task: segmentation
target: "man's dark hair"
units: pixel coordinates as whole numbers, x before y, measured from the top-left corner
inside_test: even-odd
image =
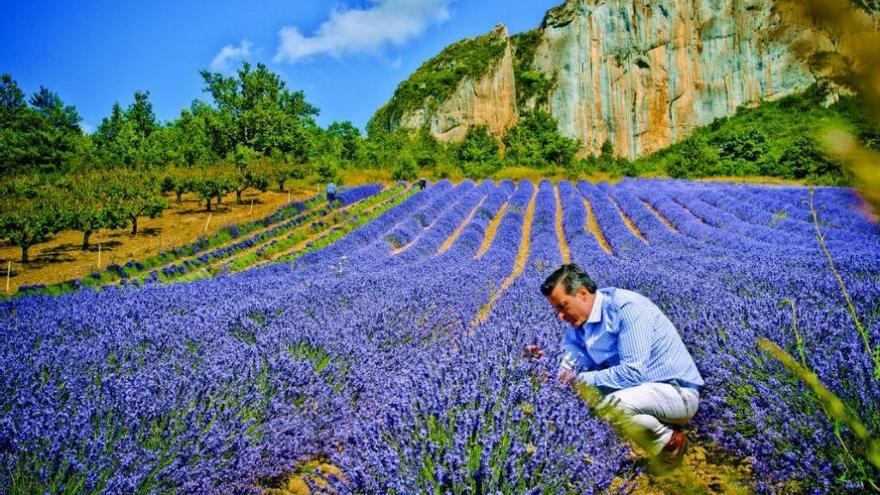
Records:
[[[562,283],[565,290],[568,295],[573,295],[579,287],[585,287],[589,292],[594,294],[597,289],[596,284],[586,272],[577,265],[573,264],[565,264],[561,266],[551,274],[547,278],[542,284],[540,288],[541,292],[544,296],[548,296],[559,283]]]

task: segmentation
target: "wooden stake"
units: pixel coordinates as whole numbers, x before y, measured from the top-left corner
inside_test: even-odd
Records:
[[[287,202],[290,203],[291,199],[291,192],[289,189],[288,194],[288,198]]]
[[[208,227],[211,219],[211,215],[213,215],[209,213],[209,214],[206,221],[205,227],[204,229],[207,234]]]
[[[9,295],[10,287],[11,266],[11,260],[8,260],[7,268],[6,287],[6,294]]]
[[[98,254],[97,269],[100,270],[101,268],[101,244],[98,244]]]
[[[252,196],[250,207],[249,216],[252,216],[253,208],[254,199]]]

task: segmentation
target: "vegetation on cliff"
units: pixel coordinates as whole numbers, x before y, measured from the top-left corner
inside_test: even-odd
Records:
[[[433,111],[445,100],[454,93],[460,82],[466,78],[478,79],[493,69],[504,53],[508,40],[504,31],[497,28],[490,33],[456,42],[423,64],[407,79],[400,83],[389,102],[377,111],[371,119],[367,127],[369,133],[384,132],[390,131],[397,127],[405,114],[424,107]]]
[[[833,105],[823,106],[827,93],[816,85],[805,92],[790,96],[749,109],[742,108],[733,116],[716,119],[710,125],[699,128],[689,137],[665,149],[636,160],[624,170],[617,171],[633,175],[656,174],[680,177],[735,176],[768,176],[786,179],[801,179],[813,184],[840,185],[849,184],[849,179],[838,163],[827,157],[817,135],[829,124],[840,123],[852,129],[866,147],[873,149],[880,149],[880,132],[873,124],[862,103],[854,96],[843,96]]]
[[[538,70],[533,67],[535,52],[540,42],[541,36],[541,29],[534,29],[510,37],[514,50],[514,70],[518,108],[522,111],[526,110],[528,104],[539,108],[547,106],[549,95],[554,85],[554,81]]]

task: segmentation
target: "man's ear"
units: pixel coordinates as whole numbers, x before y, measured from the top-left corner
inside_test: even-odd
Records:
[[[590,293],[589,292],[586,287],[582,286],[580,286],[577,291],[577,295],[581,300],[585,301],[587,300]]]

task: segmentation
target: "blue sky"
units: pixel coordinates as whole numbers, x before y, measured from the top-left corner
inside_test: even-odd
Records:
[[[0,73],[10,73],[29,97],[41,84],[58,93],[66,104],[76,105],[86,130],[94,129],[116,101],[127,107],[135,90],[149,90],[156,115],[162,122],[173,119],[196,98],[208,100],[198,70],[215,69],[231,74],[242,60],[265,63],[282,77],[290,88],[304,90],[307,100],[321,110],[318,121],[323,127],[334,121],[349,120],[362,129],[373,112],[389,99],[397,85],[423,62],[456,40],[489,32],[496,23],[504,23],[512,34],[539,26],[545,11],[562,0],[503,1],[499,0],[347,0],[338,2],[265,0],[260,2],[151,0],[146,2],[84,1],[0,2]]]

